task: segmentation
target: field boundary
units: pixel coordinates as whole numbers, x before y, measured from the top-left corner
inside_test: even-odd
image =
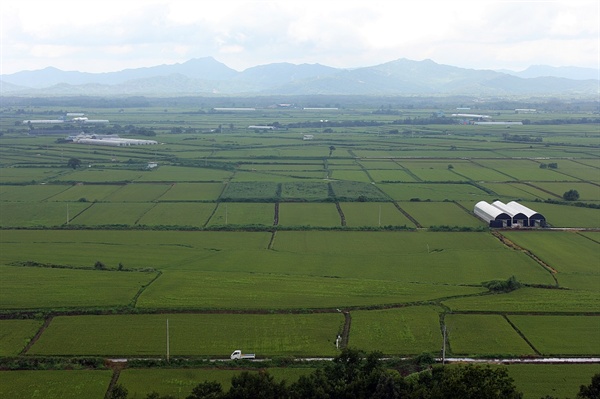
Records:
[[[42,325],[31,340],[28,343],[19,354],[19,356],[24,355],[29,351],[34,344],[38,341],[41,336],[49,326],[53,318],[52,314],[51,316],[47,317]]]
[[[559,272],[543,261],[529,250],[518,245],[510,240],[499,232],[493,229],[492,235],[501,241],[503,244],[512,249],[520,251],[527,255],[541,266],[550,273],[555,282],[555,287],[561,287],[555,275]]]
[[[501,315],[517,333],[531,348],[538,356],[539,356],[543,355],[541,353],[521,331],[508,317],[506,314]]]

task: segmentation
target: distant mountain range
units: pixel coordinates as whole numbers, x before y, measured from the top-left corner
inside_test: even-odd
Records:
[[[111,96],[262,95],[363,95],[371,96],[426,95],[526,96],[531,95],[542,95],[597,96],[600,88],[599,71],[591,68],[533,66],[521,72],[482,70],[468,69],[438,64],[430,60],[416,61],[401,59],[374,66],[352,69],[340,69],[317,64],[306,64],[276,63],[258,66],[238,72],[210,57],[189,60],[185,63],[132,69],[106,73],[88,73],[73,71],[64,71],[51,67],[39,70],[0,75],[1,96]]]

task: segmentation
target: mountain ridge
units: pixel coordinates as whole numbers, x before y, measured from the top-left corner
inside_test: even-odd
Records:
[[[579,70],[574,67],[563,69],[539,66],[528,71],[529,77],[523,77],[498,71],[461,68],[437,63],[432,60],[415,61],[403,58],[372,66],[352,69],[335,68],[320,64],[295,64],[284,62],[254,66],[239,72],[210,57],[192,59],[182,63],[160,65],[149,67],[126,69],[114,72],[96,73],[65,71],[50,67],[34,71],[24,71],[0,76],[1,86],[1,95],[25,96],[90,95],[118,96],[123,95],[167,96],[172,95],[282,95],[325,94],[344,95],[513,95],[598,95],[599,81],[595,79],[575,79],[542,75],[554,70],[572,75]],[[584,76],[590,76],[588,70]]]

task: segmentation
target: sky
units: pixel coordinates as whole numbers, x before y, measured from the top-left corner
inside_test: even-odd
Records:
[[[531,65],[600,67],[600,0],[539,1],[503,0],[442,1],[426,0],[261,0],[247,1],[237,0],[182,1],[176,0],[75,0],[2,0],[0,7],[0,75],[26,70],[38,70],[51,66],[66,71],[103,72],[184,62],[193,58],[211,57],[238,71],[254,66],[279,62],[321,64],[342,69],[376,65],[402,58],[417,60],[430,59],[438,63],[466,68],[522,71]]]

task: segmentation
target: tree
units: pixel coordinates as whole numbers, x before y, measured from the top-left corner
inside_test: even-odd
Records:
[[[94,268],[97,270],[106,270],[106,266],[103,262],[99,261],[96,261],[94,265]]]
[[[580,196],[577,190],[571,189],[563,194],[563,199],[567,201],[575,201],[579,199],[580,197]]]
[[[334,150],[336,150],[336,147],[332,145],[329,148],[329,157],[331,157]]]
[[[245,371],[238,375],[233,377],[231,381],[231,387],[226,396],[227,399],[245,399],[249,398],[264,399],[274,399],[283,398],[288,396],[288,390],[285,381],[278,383],[274,381],[274,377],[264,370],[262,370],[257,373],[252,373]]]
[[[492,368],[488,366],[483,367],[478,365],[466,365],[468,366],[447,367],[441,366],[432,368],[432,375],[422,374],[419,379],[419,388],[426,394],[417,396],[435,399],[477,399],[481,398],[492,399],[518,399],[522,398],[522,393],[518,392],[514,384],[514,380],[509,376],[506,368]]]
[[[67,166],[73,168],[71,169],[75,169],[80,166],[81,166],[81,160],[77,158],[70,158],[67,163]]]
[[[124,386],[120,384],[115,384],[111,391],[109,398],[112,399],[127,399],[128,395],[128,391]]]
[[[222,386],[219,382],[213,381],[206,381],[201,383],[194,387],[190,395],[185,399],[220,399],[224,397]]]
[[[596,373],[592,378],[590,385],[581,385],[580,390],[576,397],[578,399],[600,399],[600,373]]]

